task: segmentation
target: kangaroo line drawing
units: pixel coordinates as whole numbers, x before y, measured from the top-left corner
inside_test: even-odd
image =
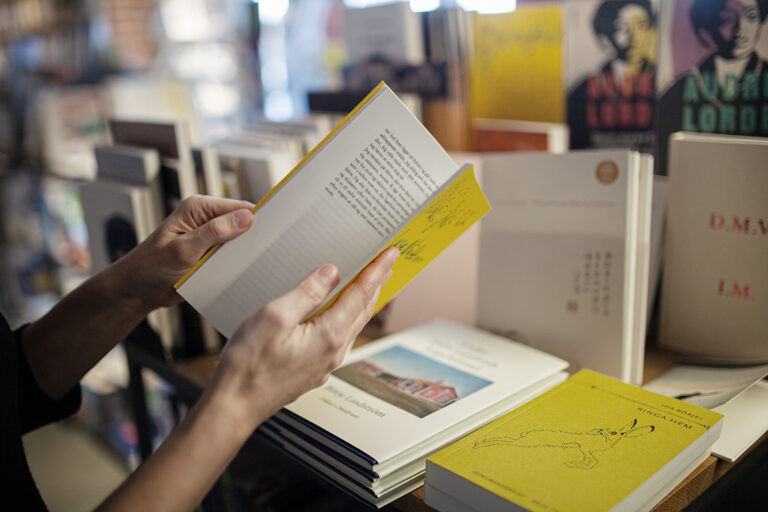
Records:
[[[557,448],[577,452],[579,456],[573,460],[569,460],[564,463],[567,467],[587,470],[594,468],[598,461],[596,454],[609,450],[624,438],[637,438],[655,431],[655,426],[651,425],[637,427],[637,417],[618,430],[602,428],[597,428],[584,432],[572,432],[561,430],[540,429],[521,432],[518,437],[504,436],[485,439],[475,442],[473,449],[485,448],[493,446],[502,446],[532,448]]]

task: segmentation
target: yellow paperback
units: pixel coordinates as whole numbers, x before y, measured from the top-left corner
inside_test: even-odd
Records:
[[[722,415],[697,406],[651,392],[587,370],[582,370],[562,384],[434,455],[427,462],[425,501],[441,510],[452,510],[451,504],[461,503],[467,509],[554,511],[648,510],[708,454],[722,427]]]

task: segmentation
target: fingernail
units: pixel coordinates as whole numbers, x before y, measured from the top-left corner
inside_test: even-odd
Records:
[[[324,265],[320,268],[318,273],[321,279],[325,281],[329,288],[333,288],[338,284],[339,278],[339,274],[338,270],[335,266],[331,265]]]
[[[390,267],[393,265],[400,255],[400,253],[399,249],[395,247],[391,247],[389,250],[389,254],[387,255],[388,259],[388,263]]]
[[[252,219],[252,215],[249,211],[245,210],[237,210],[234,215],[235,222],[238,228],[242,228],[249,225]]]

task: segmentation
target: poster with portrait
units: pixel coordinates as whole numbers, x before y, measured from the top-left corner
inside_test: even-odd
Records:
[[[567,101],[567,120],[570,130],[570,149],[603,148],[625,148],[651,152],[654,148],[655,129],[654,86],[657,58],[657,2],[649,0],[592,0],[567,3],[565,12],[566,22],[565,36]]]
[[[661,17],[659,70],[657,76],[658,112],[658,147],[657,168],[666,175],[669,135],[677,131],[767,137],[768,133],[768,30],[765,22],[768,15],[768,0],[677,0],[664,3]]]

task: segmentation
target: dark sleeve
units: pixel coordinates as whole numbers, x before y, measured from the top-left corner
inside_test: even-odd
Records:
[[[23,350],[21,339],[24,326],[13,332],[16,343],[18,356],[18,403],[20,427],[22,434],[47,424],[66,418],[77,412],[81,404],[81,389],[78,384],[60,400],[55,400],[49,397],[38,385],[33,375]]]

